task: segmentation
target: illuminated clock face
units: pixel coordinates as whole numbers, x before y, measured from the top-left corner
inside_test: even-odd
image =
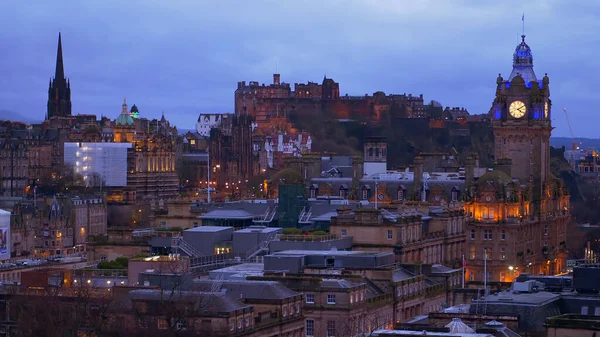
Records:
[[[518,101],[514,101],[510,104],[509,111],[511,116],[515,118],[519,118],[523,117],[526,113],[527,109],[524,103],[520,101],[516,100]]]
[[[544,108],[544,118],[548,118],[549,113],[549,109],[548,102],[546,102]]]

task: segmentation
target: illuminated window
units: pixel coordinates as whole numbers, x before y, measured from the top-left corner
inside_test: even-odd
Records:
[[[157,328],[160,330],[165,330],[169,328],[168,321],[164,318],[159,318],[157,321]]]
[[[475,246],[471,246],[470,249],[470,259],[473,260],[476,258],[476,248]]]
[[[485,256],[486,260],[491,260],[492,258],[492,249],[488,248],[489,249],[484,249]]]
[[[506,259],[506,255],[505,248],[500,248],[501,259],[504,260]]]
[[[190,144],[193,145],[197,144],[196,143],[196,141],[192,139],[191,141],[190,139]]]
[[[401,201],[404,200],[404,190],[401,188],[399,188],[397,192],[397,199]]]

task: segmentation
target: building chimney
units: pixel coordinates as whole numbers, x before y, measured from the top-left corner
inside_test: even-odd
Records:
[[[504,173],[510,177],[512,178],[511,171],[512,163],[512,159],[508,158],[502,158],[497,160],[496,165],[496,169]]]
[[[413,162],[414,182],[414,200],[420,200],[421,198],[419,191],[421,191],[422,187],[423,169],[423,161],[424,163],[423,157],[419,156],[415,157],[415,158]]]
[[[476,162],[475,158],[471,155],[470,155],[466,158],[465,167],[465,187],[467,190],[470,188],[474,181],[475,162]]]
[[[280,83],[280,74],[273,74],[273,84],[279,85]]]

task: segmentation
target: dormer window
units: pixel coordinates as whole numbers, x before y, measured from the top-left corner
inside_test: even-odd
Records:
[[[399,201],[403,201],[404,199],[404,191],[401,186],[399,189],[398,187],[397,194],[397,198]]]
[[[362,200],[368,200],[369,198],[369,189],[365,186],[364,188],[363,186],[362,193]]]
[[[454,188],[451,191],[451,201],[456,202],[458,200],[458,196],[459,192],[457,188],[456,187],[452,187]]]
[[[344,184],[340,186],[339,193],[339,197],[343,199],[347,198],[348,190],[348,189],[347,185]]]

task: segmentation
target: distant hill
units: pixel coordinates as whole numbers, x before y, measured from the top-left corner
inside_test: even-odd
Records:
[[[570,151],[572,144],[572,139],[569,137],[551,137],[550,142],[551,146],[556,147],[554,148],[559,148],[563,146]],[[580,144],[584,148],[600,148],[600,139],[586,138],[577,138],[576,136],[575,141]]]
[[[6,120],[17,121],[25,123],[41,123],[41,120],[35,120],[35,119],[28,116],[24,116],[16,112],[4,109],[0,109],[0,120]]]

